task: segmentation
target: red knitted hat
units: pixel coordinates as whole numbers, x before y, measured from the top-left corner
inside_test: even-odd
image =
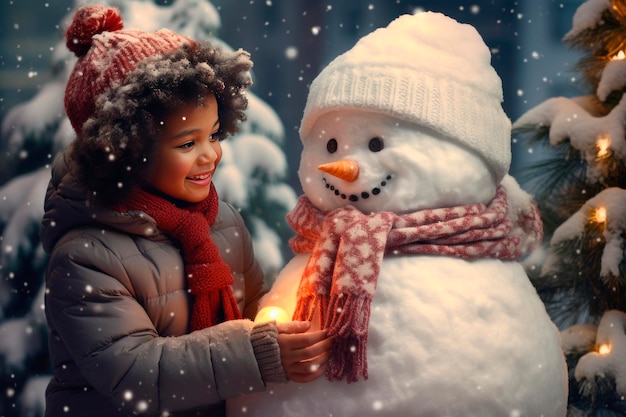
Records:
[[[117,9],[98,5],[81,7],[76,13],[65,34],[67,47],[79,58],[67,83],[65,94],[65,109],[75,131],[80,133],[86,120],[94,114],[97,98],[103,93],[122,84],[126,78],[137,66],[142,61],[176,49],[183,45],[197,43],[193,40],[166,29],[150,32],[131,30],[122,30],[123,26],[121,15]]]

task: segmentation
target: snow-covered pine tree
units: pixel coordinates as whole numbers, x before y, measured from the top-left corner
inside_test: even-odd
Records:
[[[626,220],[626,70],[626,0],[589,0],[580,5],[573,18],[572,28],[563,39],[566,45],[582,54],[575,69],[580,72],[584,95],[572,98],[558,97],[549,99],[526,112],[513,124],[514,132],[525,138],[533,146],[546,146],[550,156],[529,166],[526,172],[534,180],[529,186],[535,194],[544,222],[546,241],[542,252],[527,261],[528,271],[553,320],[562,331],[563,346],[570,372],[569,416],[626,416],[626,262],[625,258]]]
[[[0,394],[0,416],[43,416],[44,390],[50,373],[47,349],[47,331],[43,307],[44,285],[44,270],[47,259],[41,248],[38,235],[39,224],[43,215],[43,202],[50,173],[48,165],[57,153],[73,140],[73,132],[63,110],[63,100],[65,84],[76,59],[65,46],[61,32],[52,61],[52,80],[42,86],[33,98],[12,108],[1,123],[0,146],[3,151],[0,161],[0,312],[0,385],[4,388]],[[296,193],[286,182],[288,164],[280,143],[284,140],[284,127],[274,110],[256,96],[253,87],[249,92],[248,120],[238,134],[222,143],[224,155],[214,181],[221,197],[239,208],[251,232],[259,259],[270,281],[282,266],[285,243],[291,232],[284,219],[287,211],[295,205]],[[150,0],[102,0],[98,2],[116,7],[123,13],[125,27],[149,31],[165,27],[198,40],[208,40],[231,48],[216,36],[221,24],[218,12],[208,0],[178,0],[167,5],[159,5]],[[59,26],[64,29],[77,8],[88,3],[84,0],[75,0],[73,8]]]

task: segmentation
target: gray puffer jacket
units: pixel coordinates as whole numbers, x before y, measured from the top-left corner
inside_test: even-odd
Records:
[[[70,172],[66,157],[62,155],[55,160],[47,193],[41,235],[44,248],[51,255],[46,278],[47,289],[45,307],[50,333],[49,348],[54,374],[47,391],[47,416],[72,416],[181,415],[218,416],[223,414],[225,399],[265,389],[265,383],[286,380],[278,349],[275,324],[255,325],[251,320],[256,312],[258,300],[267,291],[262,272],[254,257],[250,237],[238,212],[228,204],[221,202],[217,218],[211,229],[211,235],[231,269],[235,279],[233,290],[245,319],[227,322],[189,334],[191,300],[187,290],[182,257],[179,251],[149,216],[124,213],[89,206],[82,191]]]

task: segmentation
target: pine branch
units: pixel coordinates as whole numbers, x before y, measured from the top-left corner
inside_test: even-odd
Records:
[[[604,11],[601,19],[603,23],[587,28],[572,36],[566,36],[563,41],[569,48],[587,53],[579,61],[575,67],[575,70],[582,74],[589,83],[593,91],[596,91],[603,70],[609,60],[624,49],[624,41],[626,38],[626,26],[622,16],[612,8]]]
[[[537,202],[544,225],[544,233],[547,239],[553,234],[554,230],[583,205],[587,200],[595,195],[604,188],[601,184],[586,184],[586,177],[587,164],[582,159],[579,152],[567,143],[563,143],[551,148],[551,156],[529,164],[519,176],[520,182],[527,185]],[[539,143],[546,140],[538,135],[526,138],[531,143]]]
[[[581,286],[573,288],[568,287],[564,285],[549,287],[537,287],[540,297],[546,306],[546,310],[553,321],[559,329],[563,329],[578,323],[583,323],[589,321],[589,304],[587,299],[585,298],[583,289]]]

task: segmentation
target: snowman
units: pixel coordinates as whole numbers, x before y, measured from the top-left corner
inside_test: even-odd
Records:
[[[510,162],[510,122],[502,108],[502,82],[490,64],[490,52],[475,29],[439,13],[424,12],[404,16],[360,39],[354,47],[331,62],[312,83],[299,132],[303,145],[299,173],[304,194],[287,217],[296,234],[289,243],[296,254],[279,274],[271,290],[261,302],[261,313],[278,307],[294,320],[311,320],[314,327],[326,328],[334,341],[325,376],[307,384],[289,383],[268,386],[266,391],[228,401],[228,416],[451,416],[455,417],[566,416],[567,376],[558,333],[518,260],[542,239],[541,223],[534,203],[508,173]]]

